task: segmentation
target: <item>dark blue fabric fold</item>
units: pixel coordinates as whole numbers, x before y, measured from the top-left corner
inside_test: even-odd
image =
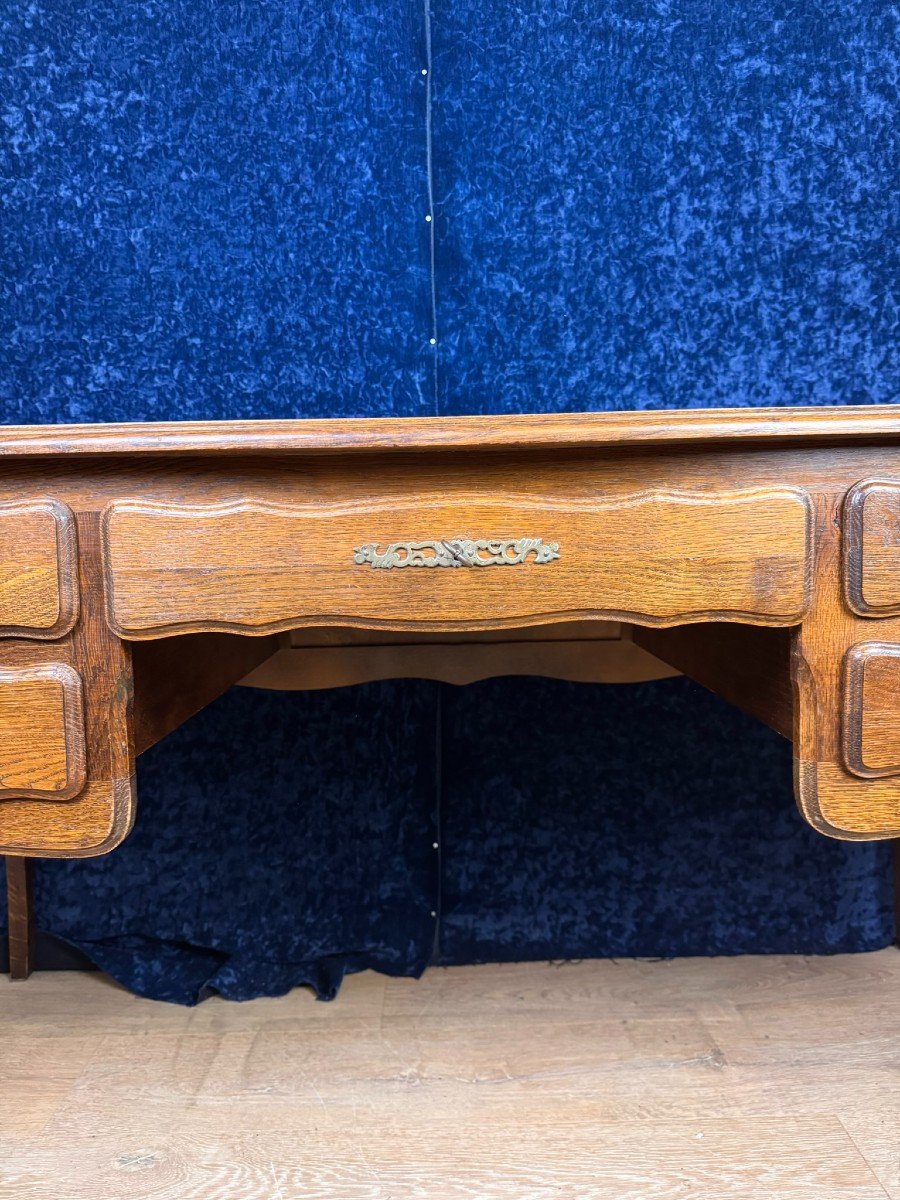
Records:
[[[139,993],[189,1004],[215,991],[234,999],[281,992],[305,982],[324,996],[334,995],[344,972],[369,966],[395,974],[419,974],[427,963],[434,935],[433,900],[438,890],[434,761],[437,684],[411,682],[307,693],[231,691],[138,760],[139,814],[134,831],[114,854],[90,860],[41,862],[36,873],[36,913],[39,926],[84,950],[92,960]]]

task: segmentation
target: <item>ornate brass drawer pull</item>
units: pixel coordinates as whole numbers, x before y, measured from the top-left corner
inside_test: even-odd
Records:
[[[534,564],[545,564],[560,558],[558,542],[544,543],[540,537],[498,540],[484,539],[477,540],[463,539],[390,543],[383,552],[374,544],[363,545],[354,551],[354,562],[359,565],[367,564],[374,568],[383,569],[406,567],[480,567],[524,564],[533,553]]]

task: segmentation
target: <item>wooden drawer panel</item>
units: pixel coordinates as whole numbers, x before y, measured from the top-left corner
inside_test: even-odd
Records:
[[[859,615],[872,617],[900,615],[900,481],[869,481],[858,485],[848,494],[845,510],[845,580],[849,606]]]
[[[54,800],[68,799],[78,794],[85,785],[85,731],[81,680],[76,671],[66,664],[56,663],[43,666],[0,669],[0,798],[42,798]]]
[[[664,624],[706,619],[741,618],[774,625],[795,623],[806,609],[809,585],[809,507],[804,494],[790,489],[762,489],[733,494],[646,494],[589,504],[524,495],[375,499],[363,507],[276,505],[248,500],[213,507],[117,501],[105,510],[103,532],[108,614],[113,629],[127,639],[205,630],[259,633],[311,625],[357,625],[371,628],[472,629],[601,616]]]
[[[853,648],[848,654],[846,664],[844,737],[846,762],[851,772],[864,777],[882,777],[900,774],[900,644],[867,644]]]
[[[73,515],[65,505],[51,500],[39,500],[28,502],[0,503],[0,637],[59,638],[73,626],[77,613],[76,537]]]

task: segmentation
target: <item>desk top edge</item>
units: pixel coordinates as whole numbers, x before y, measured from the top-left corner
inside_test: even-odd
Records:
[[[12,426],[0,426],[0,458],[106,455],[144,455],[335,454],[396,451],[578,449],[705,443],[799,442],[881,440],[900,440],[900,404],[893,406],[847,406],[768,409],[753,408],[627,411],[446,417],[358,418]]]

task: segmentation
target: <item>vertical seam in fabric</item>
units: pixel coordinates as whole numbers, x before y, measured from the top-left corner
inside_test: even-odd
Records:
[[[430,218],[429,225],[429,264],[431,323],[431,333],[433,357],[432,383],[434,415],[439,415],[438,382],[438,344],[436,296],[434,197],[433,178],[432,129],[432,80],[433,74],[430,0],[424,0],[424,17],[426,84],[426,163],[427,185],[427,214]]]
[[[440,941],[442,910],[443,848],[442,810],[443,790],[443,702],[444,684],[437,683],[437,696],[435,709],[434,774],[434,839],[437,843],[435,870],[434,913],[434,929],[430,965],[440,962]]]

